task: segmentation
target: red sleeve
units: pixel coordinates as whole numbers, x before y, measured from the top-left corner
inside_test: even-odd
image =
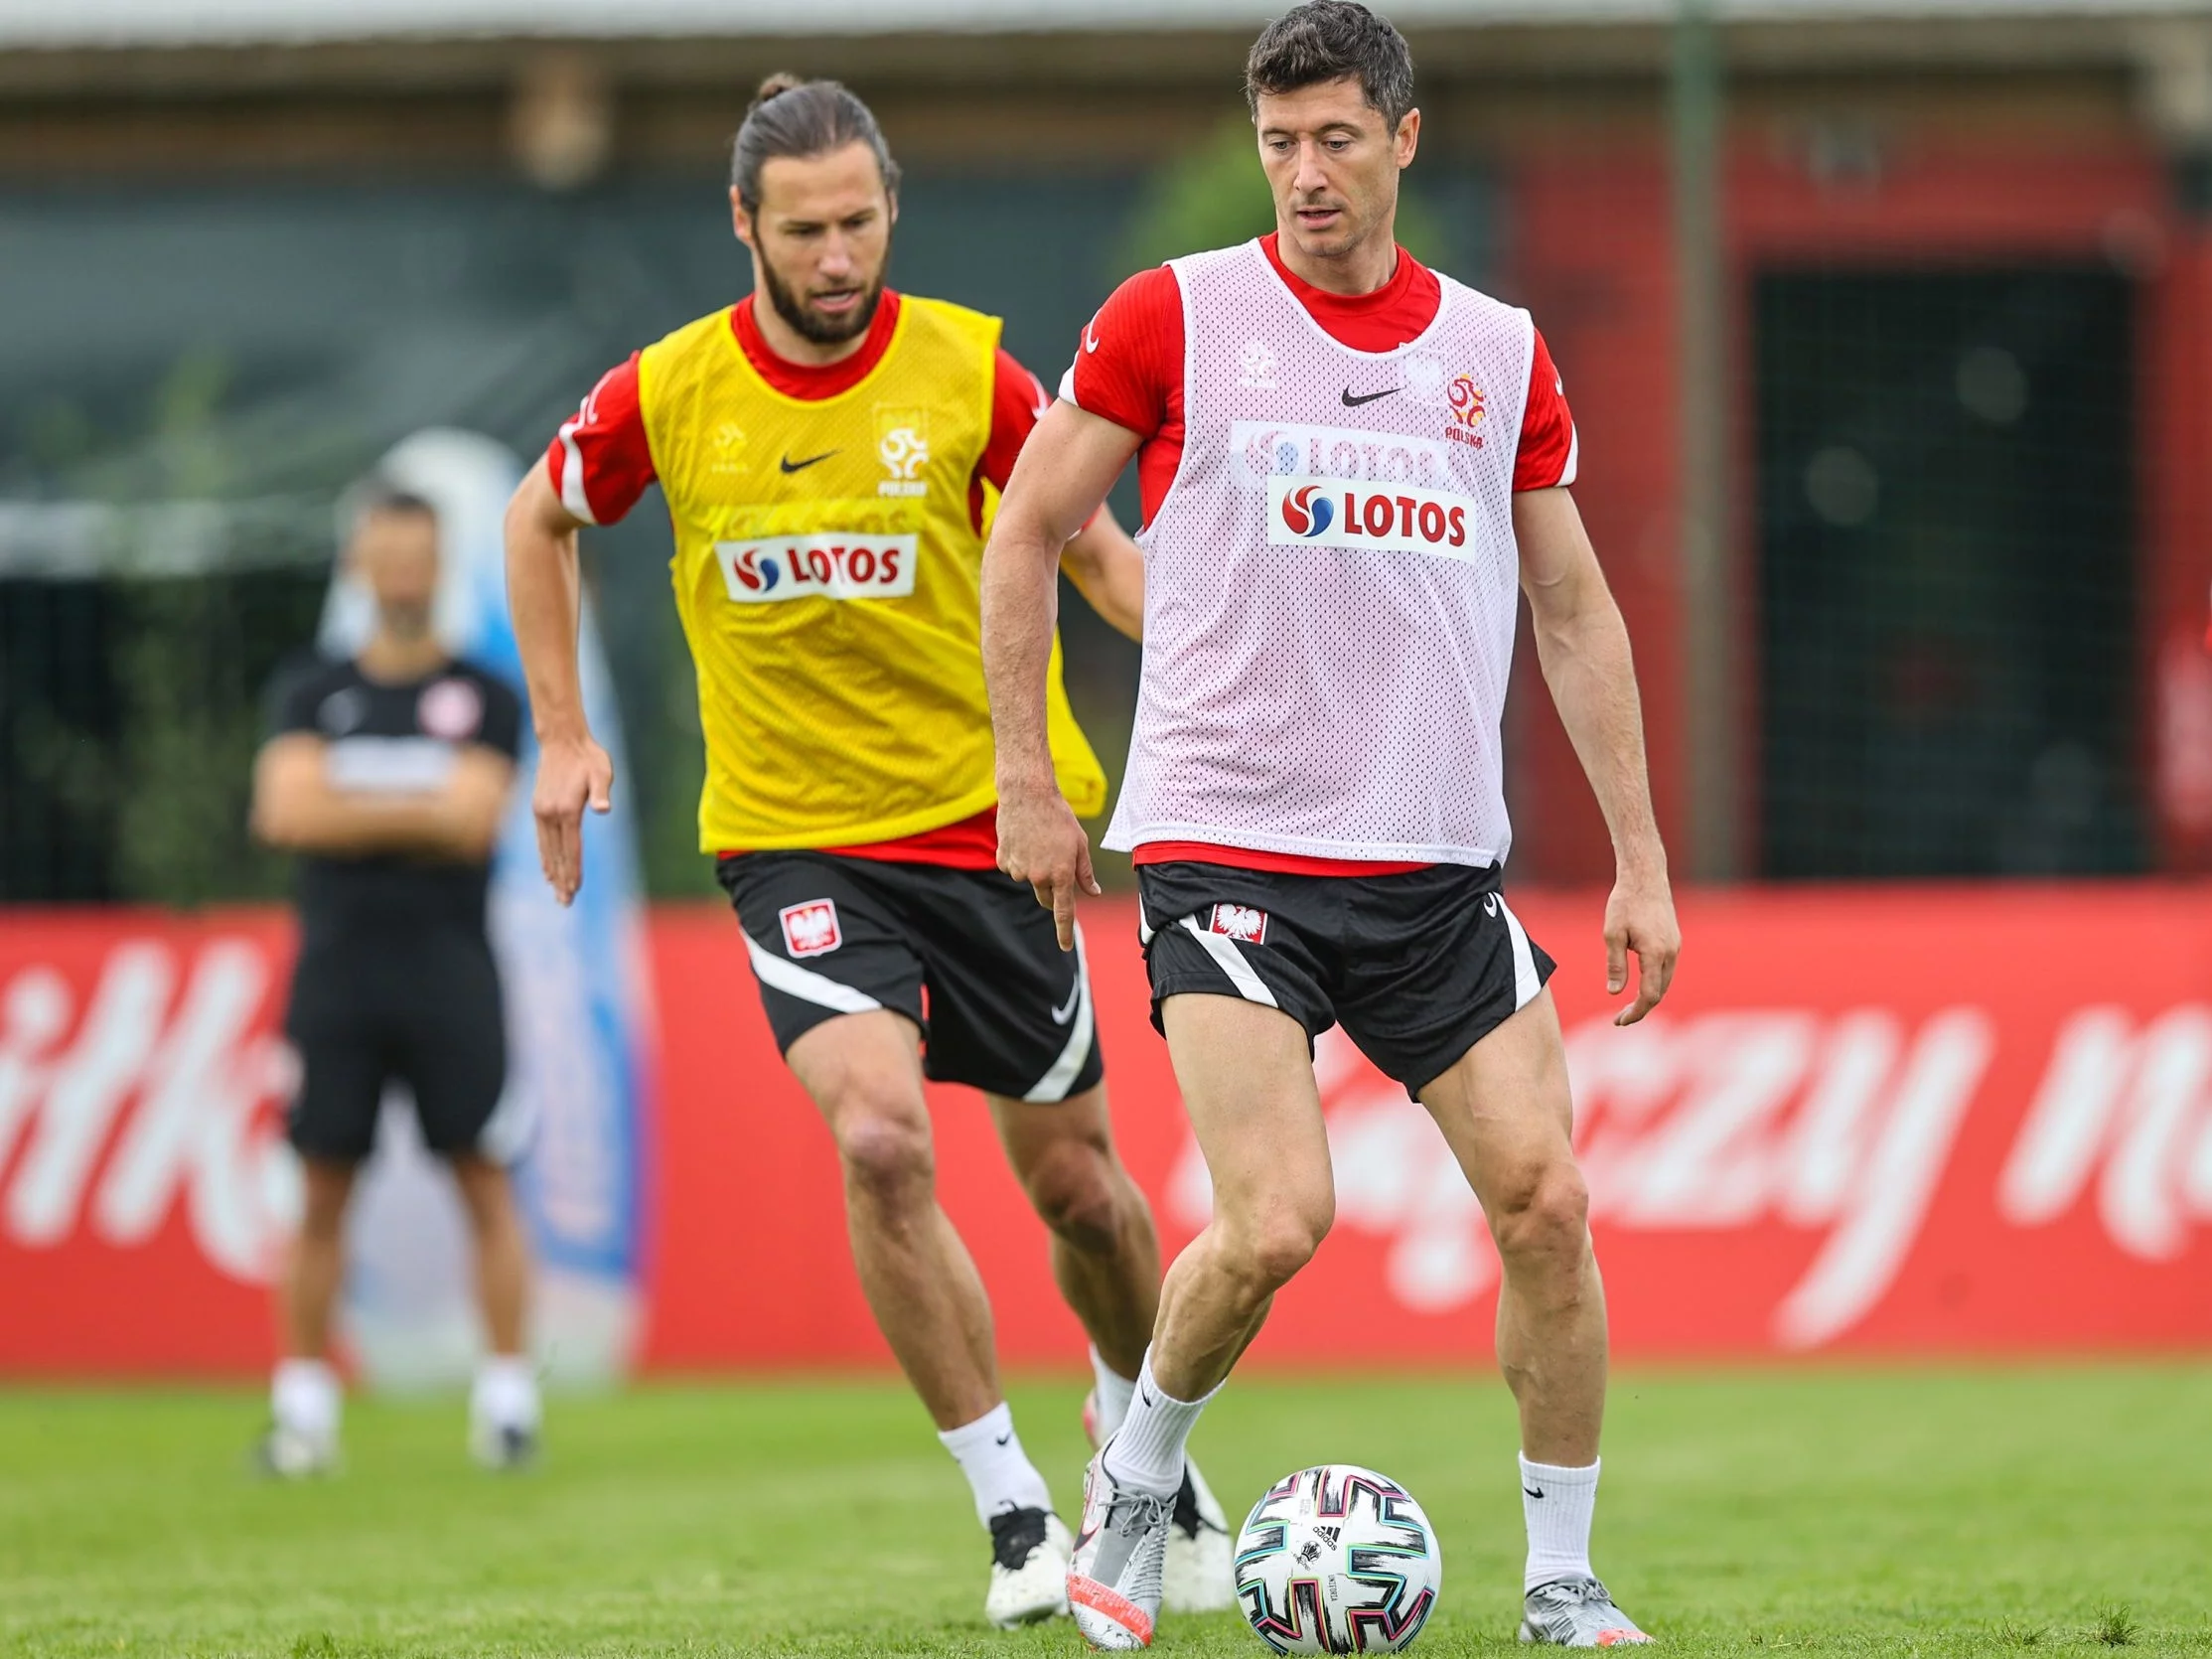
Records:
[[[978,476],[1003,492],[1024,443],[1051,402],[1039,379],[1001,347],[996,356],[992,404],[992,424],[986,447],[976,469]]]
[[[569,515],[589,525],[615,524],[628,514],[656,476],[639,399],[638,356],[634,354],[627,362],[609,371],[584,399],[576,415],[563,423],[547,451],[548,475]]]
[[[1516,463],[1514,488],[1518,492],[1568,486],[1576,481],[1578,466],[1578,437],[1559,375],[1540,331],[1535,337],[1531,380]]]
[[[1160,266],[1133,275],[1116,289],[1084,332],[1075,360],[1060,388],[1060,395],[1088,412],[1109,419],[1147,441],[1159,436],[1164,428],[1180,422],[1184,344],[1183,312],[1178,283],[1171,268]]]

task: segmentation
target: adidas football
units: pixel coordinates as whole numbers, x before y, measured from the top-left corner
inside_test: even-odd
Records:
[[[1440,1589],[1441,1557],[1430,1523],[1414,1499],[1397,1481],[1356,1465],[1323,1465],[1289,1474],[1263,1494],[1245,1522],[1235,1556],[1235,1588],[1249,1622],[1263,1642],[1280,1654],[1393,1653],[1407,1647],[1422,1627]]]

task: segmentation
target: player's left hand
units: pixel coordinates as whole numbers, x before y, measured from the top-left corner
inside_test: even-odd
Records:
[[[1094,874],[1088,838],[1077,817],[1057,788],[1031,793],[1003,794],[997,810],[998,866],[1013,879],[1029,881],[1040,905],[1052,911],[1061,950],[1074,949],[1074,913],[1078,890],[1095,896],[1103,892]]]
[[[582,819],[586,808],[602,816],[610,811],[614,769],[608,753],[585,732],[541,741],[532,805],[543,872],[562,907],[571,904],[583,879]]]
[[[1681,933],[1668,877],[1663,867],[1653,872],[1622,870],[1609,897],[1604,919],[1608,994],[1618,995],[1626,989],[1628,980],[1627,958],[1632,952],[1638,960],[1637,990],[1634,1002],[1615,1017],[1616,1026],[1627,1026],[1642,1020],[1667,993],[1681,950]]]

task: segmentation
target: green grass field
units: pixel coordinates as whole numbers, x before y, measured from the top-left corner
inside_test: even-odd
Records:
[[[260,1402],[244,1392],[0,1392],[0,1651],[41,1655],[1080,1654],[1070,1625],[999,1636],[977,1618],[985,1550],[958,1476],[901,1389],[878,1382],[654,1388],[619,1398],[554,1401],[543,1467],[523,1477],[490,1477],[465,1462],[458,1403],[353,1406],[345,1476],[305,1487],[259,1484],[243,1471]],[[1616,1380],[1595,1558],[1623,1604],[1677,1650],[1699,1653],[2010,1653],[2024,1649],[2212,1653],[2212,1368],[2170,1365],[2073,1369],[1625,1374]],[[1269,1478],[1309,1460],[1358,1460],[1393,1472],[1420,1496],[1445,1542],[1444,1597],[1417,1650],[1435,1655],[1511,1650],[1522,1545],[1511,1415],[1501,1386],[1486,1378],[1239,1383],[1207,1419],[1196,1445],[1226,1503],[1240,1511]],[[1027,1443],[1072,1507],[1082,1458],[1073,1379],[1028,1382],[1013,1394]],[[1161,1652],[1254,1656],[1265,1652],[1234,1615],[1164,1622]]]

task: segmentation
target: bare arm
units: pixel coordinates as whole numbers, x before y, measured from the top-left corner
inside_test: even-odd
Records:
[[[1058,789],[1047,736],[1047,676],[1057,611],[1056,572],[1067,544],[1092,522],[1113,482],[1136,449],[1139,439],[1127,430],[1063,400],[1050,408],[1028,440],[1008,484],[984,557],[982,584],[982,648],[997,751],[999,864],[1009,875],[1032,883],[1040,902],[1053,910],[1063,950],[1072,948],[1076,890],[1098,893],[1087,836]]]
[[[334,788],[327,779],[327,743],[310,732],[283,733],[266,743],[256,760],[251,815],[252,831],[267,844],[289,851],[341,856],[402,852],[466,862],[480,862],[491,856],[514,769],[504,755],[479,745],[462,751],[442,788],[389,795]]]
[[[1617,994],[1627,986],[1627,954],[1639,961],[1637,996],[1616,1022],[1633,1024],[1659,1003],[1671,980],[1681,946],[1664,849],[1653,813],[1638,692],[1628,635],[1571,496],[1564,488],[1516,494],[1513,520],[1521,553],[1522,584],[1530,602],[1540,663],[1556,707],[1609,828],[1618,871],[1606,915],[1609,990]]]
[[[582,816],[586,806],[603,815],[610,810],[613,772],[610,758],[592,737],[585,714],[577,654],[580,608],[579,522],[563,508],[541,457],[515,493],[505,519],[507,591],[540,752],[533,801],[542,868],[562,904],[570,903],[582,880]]]
[[[1142,640],[1144,565],[1142,552],[1104,506],[1068,544],[1060,564],[1083,597],[1106,622],[1131,640]]]

